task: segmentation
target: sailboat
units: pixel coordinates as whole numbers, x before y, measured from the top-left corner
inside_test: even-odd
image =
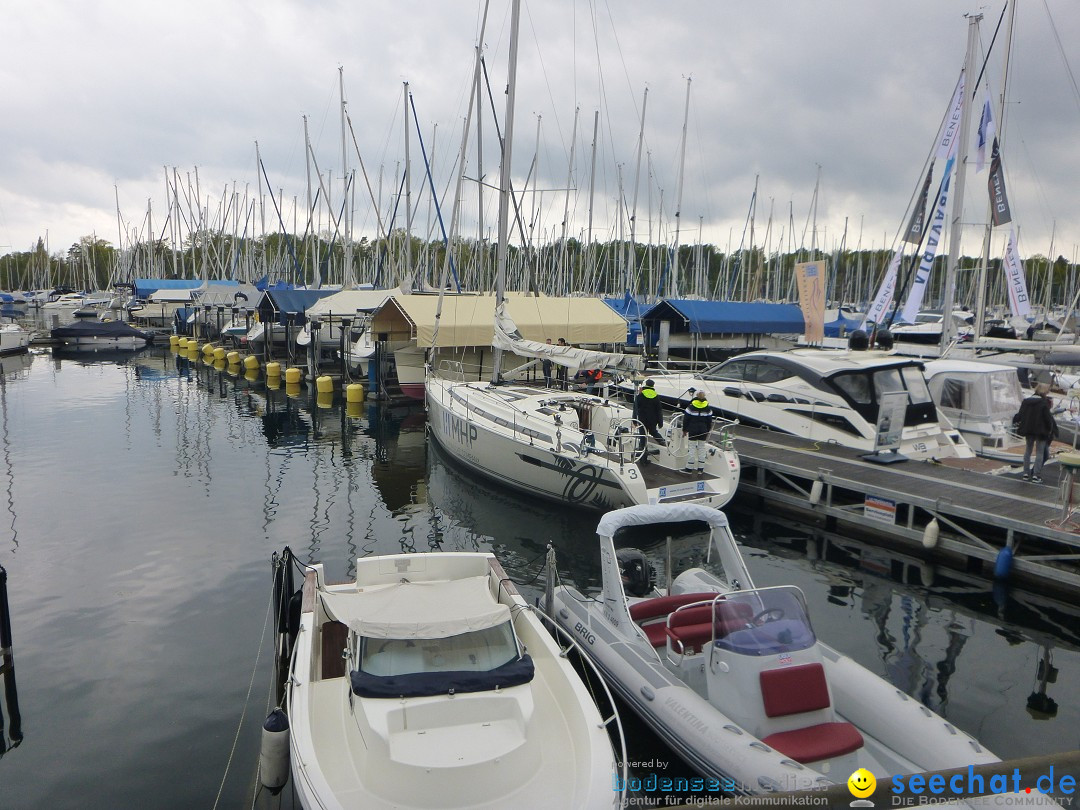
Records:
[[[552,501],[603,511],[636,504],[686,502],[715,507],[723,506],[733,495],[739,478],[739,461],[728,432],[710,446],[703,469],[687,473],[688,444],[675,424],[667,424],[668,435],[662,442],[651,437],[629,408],[592,387],[584,392],[510,384],[505,381],[502,366],[504,351],[574,370],[624,368],[638,359],[615,354],[525,340],[505,310],[505,286],[509,231],[510,183],[516,71],[517,29],[511,34],[510,65],[501,166],[498,231],[493,373],[489,382],[467,381],[463,366],[445,361],[438,370],[426,369],[425,394],[431,435],[456,462],[473,472],[520,491]]]

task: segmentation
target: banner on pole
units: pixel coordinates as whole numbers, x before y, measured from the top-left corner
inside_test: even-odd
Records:
[[[950,158],[947,163],[925,247],[909,294],[902,313],[902,319],[908,323],[914,323],[922,304],[942,234],[945,220],[945,209],[948,199],[948,193],[954,159]]]
[[[824,337],[825,281],[824,262],[804,262],[795,265],[795,269],[799,294],[799,303],[804,319],[805,328],[804,341],[808,343],[820,343]]]

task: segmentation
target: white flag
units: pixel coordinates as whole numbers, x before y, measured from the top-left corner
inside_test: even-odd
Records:
[[[1024,268],[1018,253],[1015,230],[1011,228],[1004,261],[1004,267],[1011,310],[1014,316],[1025,317],[1030,313],[1030,304]]]
[[[882,324],[893,299],[899,269],[903,256],[903,251],[901,247],[895,251],[886,273],[875,298],[867,313],[862,325],[863,330],[867,329],[868,324]]]
[[[941,186],[925,246],[916,275],[902,313],[902,321],[909,323],[914,323],[921,306],[942,234],[945,221],[945,212],[954,159],[950,158],[946,165]]]
[[[963,103],[963,96],[965,85],[965,78],[963,72],[961,72],[948,113],[943,123],[939,136],[935,159],[948,160],[956,155],[958,142]]]

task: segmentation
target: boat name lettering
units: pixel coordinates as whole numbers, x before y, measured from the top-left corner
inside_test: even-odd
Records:
[[[668,697],[664,704],[671,709],[673,713],[680,717],[696,729],[704,733],[708,731],[708,725],[700,719],[687,707],[678,702],[674,697]]]
[[[595,645],[596,638],[583,623],[579,621],[576,624],[574,630],[580,636],[590,645]]]
[[[443,412],[443,430],[444,434],[455,439],[461,444],[471,446],[477,438],[477,430],[476,426],[467,421],[448,412]]]

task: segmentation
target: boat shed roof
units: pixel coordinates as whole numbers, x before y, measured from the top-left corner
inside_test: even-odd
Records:
[[[186,290],[199,288],[205,283],[201,279],[162,279],[144,278],[134,280],[135,295],[139,298],[147,298],[152,294],[160,290]]]
[[[689,332],[703,334],[801,334],[804,330],[804,320],[798,305],[791,304],[731,302],[688,299],[666,299],[659,302],[640,317],[647,324],[667,320],[672,321],[672,332]]]
[[[340,290],[319,300],[308,309],[308,317],[354,317],[359,312],[370,312],[376,310],[383,305],[388,298],[398,292],[397,288],[390,290]]]
[[[494,338],[495,297],[491,295],[443,295],[441,315],[436,332],[436,314],[439,303],[438,295],[395,295],[377,311],[372,323],[372,331],[401,339],[414,338],[419,347],[491,346]],[[587,344],[626,343],[627,321],[596,297],[549,297],[508,293],[506,297],[506,310],[523,338],[542,342],[549,338],[555,343],[561,336],[573,345]]]
[[[334,294],[335,290],[290,289],[286,290],[273,290],[269,289],[263,292],[257,306],[261,320],[277,320],[281,315],[290,314],[302,314],[319,300]]]

